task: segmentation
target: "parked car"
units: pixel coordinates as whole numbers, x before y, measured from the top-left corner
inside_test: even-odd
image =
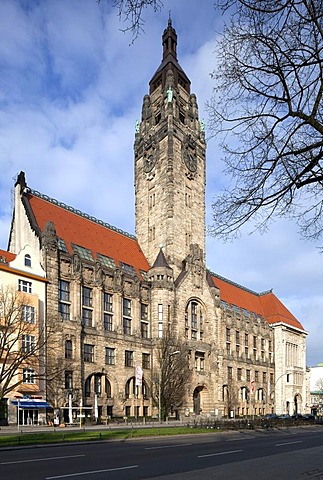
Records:
[[[315,416],[312,414],[304,414],[303,416],[303,420],[311,422],[315,421]]]
[[[268,413],[270,414],[265,414],[263,418],[263,419],[268,420],[274,419],[273,420],[278,418],[278,415],[274,413]]]
[[[283,420],[291,420],[291,418],[289,414],[282,414],[278,416],[278,419]]]
[[[294,414],[293,414],[291,418],[294,420],[303,420],[303,418],[304,418],[302,414],[298,413]]]

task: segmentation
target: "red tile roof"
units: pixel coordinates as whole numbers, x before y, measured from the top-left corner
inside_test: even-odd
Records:
[[[139,270],[148,271],[150,267],[136,239],[116,229],[100,224],[96,219],[85,216],[81,213],[56,202],[34,194],[30,192],[24,195],[28,201],[39,229],[43,232],[48,221],[53,222],[58,237],[64,240],[69,253],[73,252],[72,243],[91,250],[94,260],[98,252],[111,258],[118,264],[122,262],[133,266],[139,274]],[[283,322],[295,328],[304,330],[301,324],[278,299],[272,292],[258,294],[215,274],[211,274],[215,285],[219,288],[221,300],[227,303],[260,315],[270,324]],[[14,255],[7,252],[3,252],[8,255]]]
[[[5,260],[7,264],[8,263],[12,261],[16,258],[16,254],[6,251],[0,249],[0,259],[2,256]]]
[[[227,303],[249,311],[261,316],[270,324],[281,323],[279,322],[285,323],[297,329],[304,330],[302,325],[271,291],[259,294],[229,281],[212,273],[212,277],[215,284],[220,289],[220,299]]]
[[[146,271],[150,268],[148,263],[135,238],[109,228],[81,215],[62,206],[30,193],[26,195],[38,226],[43,232],[48,221],[53,222],[58,237],[64,240],[68,251],[72,253],[72,243],[84,247],[91,251],[95,260],[97,252],[113,259],[117,265],[121,261],[134,267],[139,274],[139,270]]]

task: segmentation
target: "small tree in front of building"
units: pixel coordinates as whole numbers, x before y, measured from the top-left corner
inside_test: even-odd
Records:
[[[189,367],[188,350],[187,346],[182,342],[174,338],[168,329],[163,336],[158,342],[157,347],[157,361],[154,368],[152,378],[152,397],[155,404],[158,407],[160,419],[165,420],[171,414],[177,411],[183,405],[191,378],[191,371]]]

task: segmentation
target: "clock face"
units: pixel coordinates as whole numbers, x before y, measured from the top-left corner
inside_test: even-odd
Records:
[[[156,160],[156,155],[152,153],[148,153],[150,154],[145,155],[144,160],[144,166],[143,164],[144,171],[148,173],[149,172],[154,168]]]
[[[187,152],[185,155],[184,160],[187,167],[191,172],[195,172],[197,168],[197,162],[196,155],[192,152]]]

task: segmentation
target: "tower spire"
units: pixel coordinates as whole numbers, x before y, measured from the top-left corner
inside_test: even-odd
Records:
[[[162,37],[163,55],[162,62],[152,78],[150,82],[150,94],[154,92],[158,86],[162,85],[163,90],[168,88],[167,81],[167,73],[170,69],[173,73],[175,85],[180,84],[190,95],[190,81],[179,64],[177,58],[177,34],[172,25],[172,22],[169,11],[168,27],[164,31]]]

